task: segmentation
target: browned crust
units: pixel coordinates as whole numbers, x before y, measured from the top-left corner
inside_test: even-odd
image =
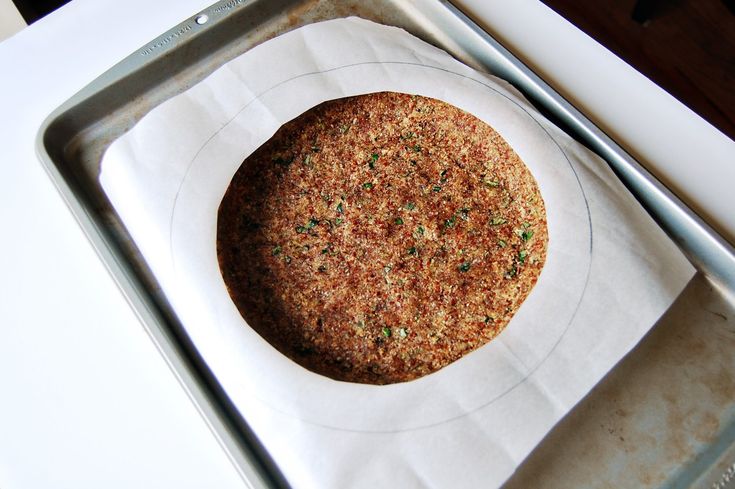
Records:
[[[507,324],[537,280],[544,263],[548,239],[544,205],[535,180],[515,152],[491,127],[467,113],[436,99],[385,92],[325,102],[288,123],[241,164],[218,209],[217,257],[230,295],[248,324],[274,347],[309,370],[340,380],[376,384],[409,381],[440,369],[495,337]]]

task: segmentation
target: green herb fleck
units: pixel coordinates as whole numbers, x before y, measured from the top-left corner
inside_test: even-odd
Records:
[[[518,259],[520,263],[524,263],[528,255],[528,251],[524,249],[525,250],[520,250],[518,257]]]
[[[278,245],[274,247],[272,251],[272,255],[275,256],[281,253],[281,246],[278,246]]]
[[[499,186],[499,182],[497,181],[492,180],[488,181],[485,181],[485,184],[489,187],[497,187]]]
[[[470,269],[471,265],[471,263],[469,262],[464,262],[459,266],[459,270],[462,272],[466,272]]]
[[[368,163],[370,169],[374,169],[376,163],[379,157],[379,154],[377,153],[373,153],[370,158],[369,162]]]
[[[314,349],[311,347],[305,345],[301,345],[297,347],[296,352],[300,355],[305,356],[310,355],[314,353]]]
[[[449,219],[445,220],[444,224],[445,228],[450,228],[454,226],[456,220],[455,216],[453,216]]]
[[[391,337],[392,332],[390,327],[384,327],[383,326],[382,331],[383,336],[387,337]]]
[[[416,255],[417,251],[415,247],[412,247],[408,249],[408,254],[411,255]]]
[[[425,234],[425,230],[423,226],[418,226],[417,229],[417,233],[421,236],[423,236]]]
[[[418,145],[414,145],[412,149],[416,152],[421,152],[422,149],[420,145],[416,144]]]
[[[517,274],[517,265],[514,264],[512,268],[505,273],[504,277],[507,279],[509,279],[515,277]]]
[[[311,165],[311,154],[307,154],[304,159],[303,162],[305,166],[310,167]]]
[[[405,207],[407,210],[411,210],[415,209],[416,205],[414,202],[408,202],[405,206]]]
[[[249,231],[257,231],[261,226],[259,223],[255,222],[244,216],[243,216],[241,221],[241,225],[246,229]]]
[[[486,324],[493,321],[492,317],[491,317],[487,315],[486,315],[484,319],[484,323],[486,323]]]
[[[284,158],[280,156],[278,157],[273,158],[273,162],[279,165],[283,166],[287,166],[291,164],[294,158],[294,156],[292,156],[288,158]]]
[[[490,222],[490,224],[494,226],[497,225],[501,225],[506,223],[507,222],[506,219],[505,219],[501,217],[493,217]]]
[[[339,218],[336,218],[335,221],[336,226],[340,226],[343,222],[343,219]]]
[[[316,218],[311,218],[308,223],[306,227],[309,229],[311,229],[315,227],[319,222]]]
[[[463,208],[459,210],[459,214],[460,218],[466,221],[470,220],[469,219],[469,209],[467,208]]]
[[[442,187],[440,186],[434,186],[432,189],[433,192],[437,192],[437,193],[441,191],[442,189]]]
[[[326,272],[328,267],[325,265],[321,265],[318,267],[318,271],[321,272]]]
[[[445,183],[447,180],[446,173],[447,175],[448,170],[446,169],[440,173],[440,181],[441,183]]]
[[[329,246],[326,247],[321,250],[321,254],[327,254],[329,251]]]
[[[296,232],[299,233],[305,233],[309,230],[305,227],[303,226],[300,226],[296,227]]]
[[[398,218],[395,218],[394,223],[397,225],[401,225],[405,223],[401,217],[396,217]]]
[[[408,335],[407,329],[404,327],[403,327],[399,329],[399,336],[402,338],[406,338]]]
[[[343,213],[343,206],[341,202],[337,205],[336,210],[339,213]]]
[[[528,241],[534,234],[533,230],[527,229],[525,230],[523,230],[521,234],[521,237],[524,242]]]
[[[373,188],[373,184],[369,182],[365,183],[363,183],[362,188],[368,190]]]
[[[501,239],[498,242],[498,246],[501,248],[505,248],[507,245],[506,241]]]
[[[292,260],[292,258],[291,257],[287,255],[284,259],[287,264],[290,264]]]

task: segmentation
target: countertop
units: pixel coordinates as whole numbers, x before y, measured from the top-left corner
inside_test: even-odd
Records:
[[[4,233],[0,245],[0,390],[0,488],[246,487],[109,276],[38,161],[33,145],[41,121],[57,106],[118,61],[165,30],[209,5],[211,0],[145,1],[76,0],[0,44],[0,142],[5,153],[0,160],[0,223]],[[735,180],[735,143],[538,1],[464,0],[455,2],[534,69],[679,194],[728,239],[735,242],[735,198],[730,187]]]

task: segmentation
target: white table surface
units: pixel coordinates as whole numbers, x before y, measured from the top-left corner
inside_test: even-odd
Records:
[[[241,488],[245,486],[133,314],[49,180],[33,152],[36,133],[45,116],[83,86],[137,48],[179,22],[209,5],[211,0],[170,0],[146,1],[76,0],[0,44],[0,146],[4,149],[0,164],[0,488],[177,488],[198,487]],[[676,189],[732,242],[735,235],[735,198],[731,188],[735,178],[735,143],[536,0],[461,0],[459,4],[672,187]]]

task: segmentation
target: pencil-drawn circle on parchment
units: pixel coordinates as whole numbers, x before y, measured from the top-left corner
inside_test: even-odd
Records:
[[[570,326],[583,297],[590,270],[592,245],[591,222],[586,197],[572,163],[552,134],[508,91],[489,79],[471,77],[441,68],[402,62],[378,62],[350,65],[291,78],[261,93],[221,126],[213,127],[212,136],[193,157],[176,198],[171,220],[171,251],[185,310],[181,317],[208,325],[207,333],[197,333],[192,338],[206,360],[216,354],[217,360],[211,367],[236,406],[248,406],[254,399],[283,414],[324,427],[358,432],[396,432],[433,426],[470,414],[494,402],[522,383],[548,359]],[[244,159],[274,134],[282,124],[325,100],[380,91],[395,91],[437,98],[474,114],[498,131],[528,166],[538,183],[546,205],[549,237],[547,260],[539,281],[506,329],[494,340],[439,371],[410,382],[380,386],[339,382],[306,370],[270,346],[246,324],[229,297],[216,260],[216,221],[218,207],[230,180]],[[298,101],[288,96],[296,90],[299,94]]]

